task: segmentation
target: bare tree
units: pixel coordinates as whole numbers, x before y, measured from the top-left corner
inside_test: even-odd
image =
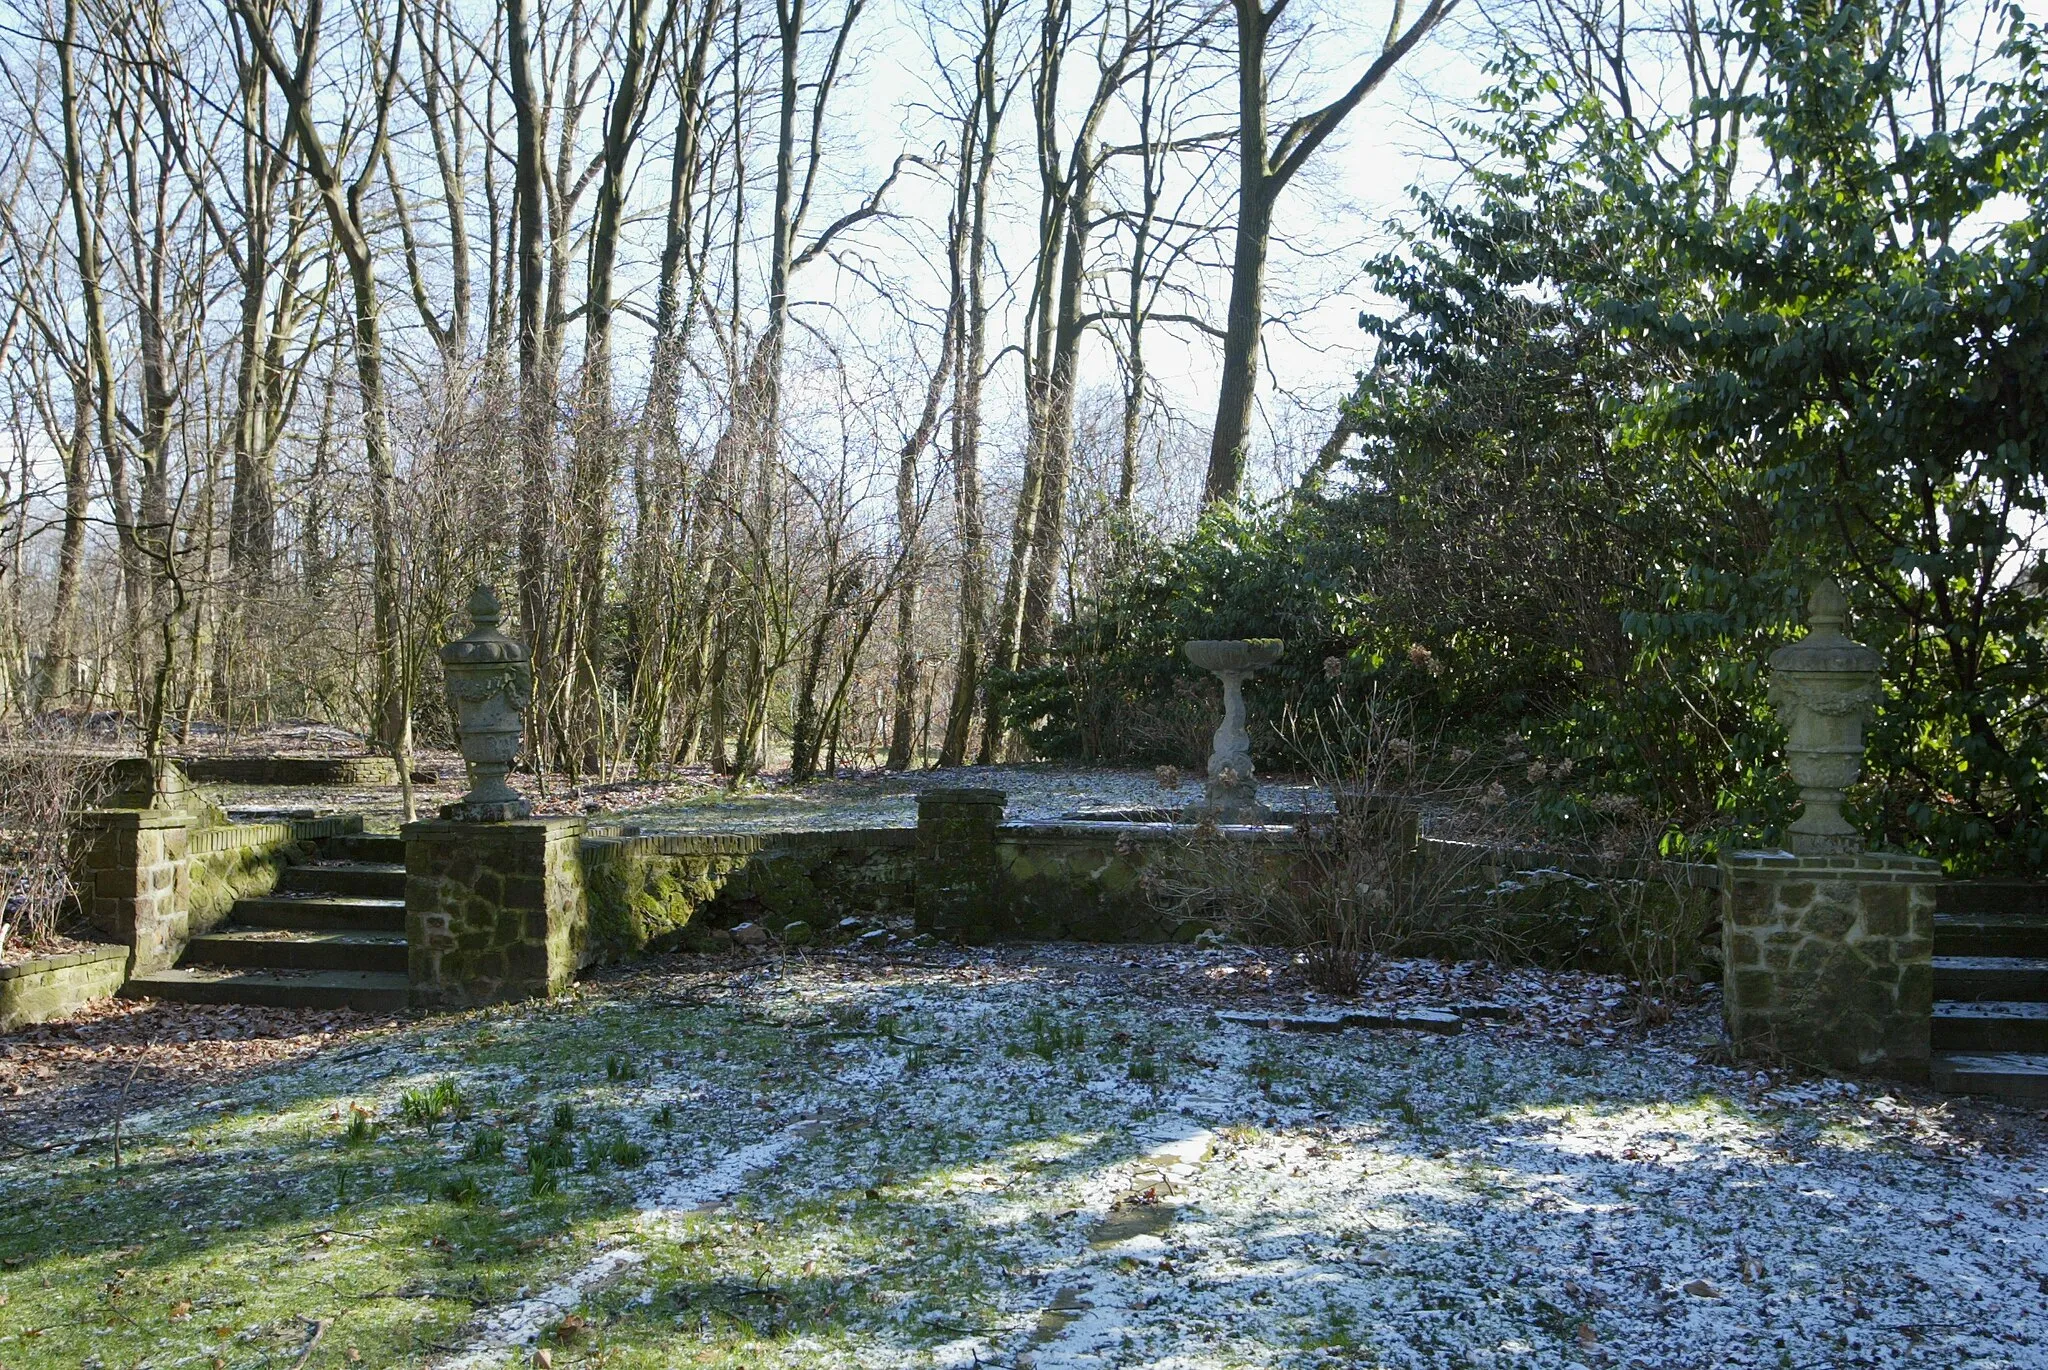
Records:
[[[1241,488],[1258,379],[1260,334],[1264,321],[1265,270],[1278,196],[1332,135],[1431,30],[1456,7],[1457,0],[1430,0],[1404,28],[1405,0],[1397,0],[1381,51],[1346,91],[1330,102],[1290,121],[1275,135],[1268,121],[1268,42],[1291,0],[1232,0],[1237,36],[1237,126],[1239,157],[1237,212],[1217,414],[1211,441],[1205,500],[1234,499]]]

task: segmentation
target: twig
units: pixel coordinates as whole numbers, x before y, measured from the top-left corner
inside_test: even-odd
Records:
[[[125,1118],[125,1107],[130,1088],[139,1072],[143,1061],[138,1059],[120,1093],[113,1128],[113,1152],[114,1168],[117,1173],[122,1169],[122,1131]]]
[[[304,1345],[298,1358],[294,1363],[293,1370],[301,1370],[308,1362],[313,1353],[324,1337],[333,1322],[331,1318],[312,1319],[312,1333]]]

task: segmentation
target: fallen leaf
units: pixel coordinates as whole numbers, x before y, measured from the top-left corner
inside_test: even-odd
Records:
[[[551,1352],[544,1348],[538,1348],[534,1354],[534,1364],[546,1370],[553,1365]]]
[[[1702,1278],[1690,1281],[1682,1286],[1683,1292],[1693,1296],[1705,1299],[1716,1299],[1721,1297],[1721,1291],[1709,1281]]]
[[[182,1300],[172,1305],[169,1316],[173,1320],[185,1320],[191,1316],[192,1304],[190,1300]]]
[[[1591,1346],[1597,1342],[1597,1334],[1590,1323],[1581,1323],[1577,1329],[1577,1338],[1581,1345]]]

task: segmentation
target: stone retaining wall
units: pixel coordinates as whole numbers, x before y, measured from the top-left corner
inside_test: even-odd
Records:
[[[0,967],[0,1032],[64,1017],[91,1002],[115,996],[128,976],[129,947],[110,944],[84,952],[38,958],[10,967]]]
[[[994,861],[998,879],[997,903],[1004,915],[991,934],[1035,939],[1150,943],[1191,940],[1212,926],[1207,920],[1169,913],[1148,889],[1148,874],[1177,859],[1191,839],[1189,828],[1164,824],[1059,822],[1002,824],[993,835]],[[1279,857],[1300,847],[1300,839],[1288,828],[1219,829],[1220,840]]]
[[[389,756],[364,755],[336,757],[223,757],[191,756],[178,758],[180,766],[190,780],[213,783],[290,786],[336,786],[349,787],[394,786],[399,782],[395,761]]]
[[[757,922],[779,933],[789,923],[801,921],[820,934],[845,917],[873,919],[911,904],[913,897],[911,850],[916,836],[910,829],[869,829],[765,834],[659,834],[587,837],[581,842],[594,954],[607,958],[645,951],[705,945],[711,933],[744,922]]]
[[[1479,844],[1423,836],[1416,843],[1419,878],[1445,900],[1488,927],[1491,937],[1533,965],[1626,974],[1631,969],[1621,941],[1644,927],[1707,931],[1709,937],[1697,947],[1693,973],[1704,979],[1719,979],[1721,952],[1713,935],[1722,877],[1718,866],[1703,863],[1657,862],[1570,854],[1548,849]],[[1453,939],[1441,946],[1423,945],[1424,952],[1454,957],[1472,954]]]

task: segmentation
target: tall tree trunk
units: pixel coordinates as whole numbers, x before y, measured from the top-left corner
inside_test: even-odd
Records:
[[[536,701],[550,700],[558,666],[551,648],[549,532],[554,513],[552,472],[553,399],[545,350],[543,239],[546,226],[542,189],[542,138],[545,119],[532,73],[530,0],[506,0],[507,57],[515,120],[514,217],[516,223],[521,491],[517,573],[522,628],[533,659]],[[535,732],[528,748],[545,765],[552,748],[546,709],[534,710]]]
[[[628,167],[645,85],[653,0],[631,0],[619,79],[605,122],[595,220],[590,241],[582,386],[570,489],[570,515],[576,525],[567,584],[576,606],[562,635],[565,671],[571,684],[564,750],[582,774],[598,775],[605,769],[601,704],[608,676],[602,648],[609,593],[612,535],[612,494],[617,475],[619,440],[615,432],[612,355],[615,266]]]
[[[73,430],[64,452],[63,470],[65,489],[64,513],[50,623],[35,689],[32,709],[63,707],[69,703],[76,679],[76,643],[80,580],[90,499],[93,410],[91,384],[83,373],[72,374]]]
[[[999,92],[995,69],[997,44],[1006,4],[984,6],[982,40],[976,63],[976,90],[962,129],[962,178],[954,212],[968,226],[964,257],[955,257],[955,276],[964,283],[965,312],[963,345],[958,349],[952,443],[955,510],[961,549],[957,584],[960,643],[939,766],[964,765],[982,693],[982,656],[987,640],[987,561],[979,466],[979,445],[984,371],[986,366],[988,308],[985,291],[988,207],[1000,125],[1007,106],[1008,91]],[[994,723],[984,722],[984,749],[991,747]]]
[[[1258,351],[1263,317],[1263,285],[1275,203],[1281,191],[1409,51],[1453,9],[1459,0],[1428,0],[1422,12],[1403,30],[1404,7],[1397,4],[1381,52],[1352,86],[1329,104],[1289,122],[1275,145],[1269,135],[1265,64],[1268,35],[1289,0],[1277,0],[1269,10],[1262,0],[1232,0],[1236,30],[1239,157],[1238,211],[1218,402],[1205,485],[1205,501],[1235,499],[1242,487],[1259,371]]]
[[[394,27],[394,51],[384,54],[362,172],[345,183],[316,125],[310,79],[319,51],[320,2],[311,0],[297,34],[297,66],[286,64],[267,23],[246,0],[230,0],[286,101],[294,142],[318,191],[348,270],[352,292],[353,338],[370,493],[372,550],[372,648],[375,661],[373,728],[377,741],[390,749],[401,767],[410,766],[410,706],[402,670],[395,461],[389,438],[374,249],[366,227],[365,196],[384,154],[392,96],[398,77],[403,26]]]
[[[937,433],[947,384],[951,380],[964,303],[957,268],[959,249],[957,229],[950,253],[956,265],[941,340],[940,355],[928,383],[918,425],[900,448],[896,492],[899,552],[896,635],[895,707],[887,769],[906,770],[912,762],[915,697],[919,678],[915,634],[921,575],[920,537],[923,512],[918,499],[919,458]]]
[[[1040,491],[1041,512],[1033,532],[1020,630],[1019,663],[1026,667],[1042,665],[1050,645],[1053,597],[1062,562],[1065,542],[1064,514],[1072,464],[1079,351],[1087,327],[1082,319],[1095,161],[1091,151],[1084,145],[1076,147],[1076,169],[1071,183],[1055,330],[1055,340],[1044,414],[1046,429]]]

